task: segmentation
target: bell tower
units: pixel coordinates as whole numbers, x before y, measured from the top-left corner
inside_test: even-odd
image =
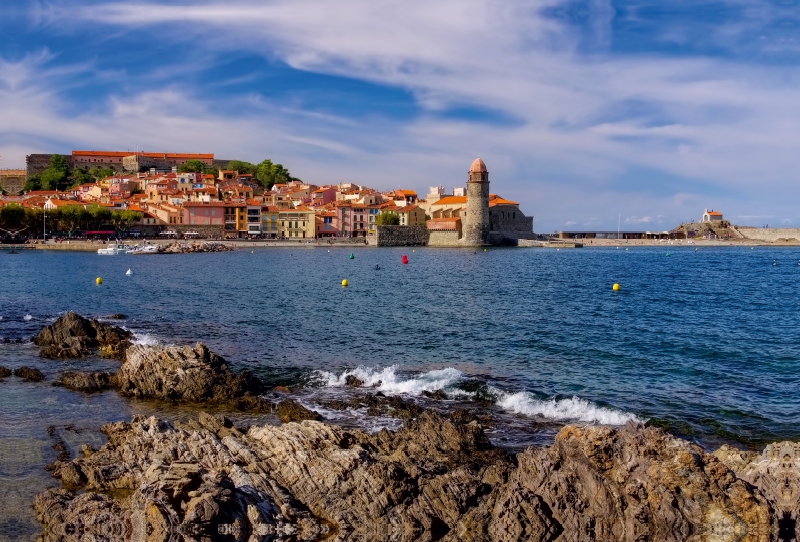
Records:
[[[467,201],[462,243],[465,246],[481,246],[488,245],[489,231],[489,174],[485,164],[480,158],[476,158],[469,169],[467,185]]]

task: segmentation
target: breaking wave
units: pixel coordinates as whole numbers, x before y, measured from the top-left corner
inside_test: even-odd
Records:
[[[362,367],[346,371],[339,375],[325,371],[317,371],[318,376],[324,385],[331,387],[338,387],[345,386],[348,377],[352,376],[362,381],[364,387],[370,387],[385,393],[417,395],[424,391],[433,391],[446,388],[454,384],[463,378],[464,374],[456,369],[450,368],[430,371],[410,378],[404,379],[397,374],[395,365],[381,369]]]
[[[445,390],[451,398],[468,399],[479,395],[484,399],[492,399],[496,406],[508,412],[530,416],[537,416],[559,421],[571,421],[612,425],[623,425],[629,421],[643,422],[634,414],[599,405],[591,401],[574,396],[570,398],[556,399],[539,399],[529,392],[507,392],[491,386],[486,386],[483,394],[459,389],[458,384],[467,377],[464,373],[454,368],[444,368],[406,377],[397,374],[397,366],[378,368],[361,366],[338,374],[326,371],[316,371],[316,381],[327,387],[343,387],[351,376],[359,379],[364,387],[391,394],[419,395],[425,391]]]
[[[639,422],[643,421],[631,413],[600,406],[590,401],[574,396],[570,398],[542,400],[536,398],[527,392],[509,393],[498,391],[498,398],[497,405],[505,410],[515,413],[531,416],[538,416],[561,421],[576,421],[609,425],[623,425],[629,421]]]

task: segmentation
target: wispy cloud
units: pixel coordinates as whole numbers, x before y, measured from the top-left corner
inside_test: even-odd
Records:
[[[646,224],[659,214],[677,222],[696,215],[709,201],[732,215],[786,206],[786,194],[798,195],[791,173],[800,167],[800,97],[796,92],[800,71],[786,56],[792,54],[791,37],[768,28],[786,15],[785,7],[738,0],[707,6],[708,20],[691,17],[696,3],[631,2],[619,10],[608,1],[594,0],[576,13],[566,1],[453,0],[409,6],[408,2],[352,0],[275,0],[268,3],[236,0],[175,6],[144,2],[41,2],[29,13],[40,34],[85,36],[98,28],[141,37],[142,47],[187,48],[186,56],[157,63],[144,74],[157,88],[131,87],[131,76],[87,105],[62,92],[73,82],[68,72],[88,71],[92,59],[63,63],[47,50],[0,66],[0,91],[15,105],[0,108],[10,121],[2,130],[40,150],[58,140],[66,145],[140,145],[208,149],[223,155],[255,159],[269,152],[319,182],[346,178],[393,186],[398,180],[424,192],[429,185],[462,183],[467,165],[476,154],[486,159],[492,174],[493,188],[519,200],[545,230],[565,222],[564,217],[623,213],[627,223]],[[420,113],[406,118],[357,118],[346,111],[320,112],[301,104],[278,103],[266,93],[239,91],[254,79],[250,72],[208,82],[208,87],[178,83],[202,67],[243,50],[302,72],[326,74],[408,91]],[[639,169],[663,173],[661,180],[628,181],[621,192],[617,180]],[[630,35],[616,35],[624,28],[657,30],[651,42],[632,44]],[[488,112],[488,122],[441,113],[461,108]],[[747,198],[747,194],[766,188],[785,197]],[[775,61],[755,62],[752,55],[779,51]],[[210,88],[234,90],[221,101],[207,94]],[[757,34],[768,36],[771,46],[758,49]],[[690,15],[674,20],[668,18],[682,9]],[[81,104],[91,112],[65,112]],[[659,7],[662,19],[653,18],[653,6]],[[322,95],[330,88],[305,89]],[[617,220],[595,219],[606,226]]]

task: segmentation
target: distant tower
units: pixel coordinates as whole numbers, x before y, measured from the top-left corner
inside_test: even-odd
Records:
[[[489,175],[485,164],[480,158],[476,158],[470,167],[467,184],[467,203],[465,219],[463,226],[463,238],[462,242],[464,246],[482,246],[488,244],[489,234]]]

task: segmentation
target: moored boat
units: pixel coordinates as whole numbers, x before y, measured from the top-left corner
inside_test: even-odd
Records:
[[[131,251],[129,246],[123,244],[113,243],[106,247],[98,249],[97,253],[101,255],[112,255],[127,254]]]

